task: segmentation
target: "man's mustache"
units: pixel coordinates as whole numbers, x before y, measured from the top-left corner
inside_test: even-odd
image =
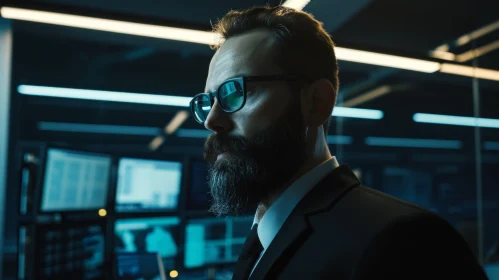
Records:
[[[251,144],[245,137],[241,136],[230,135],[224,134],[211,134],[207,139],[204,146],[204,158],[209,162],[214,162],[217,156],[222,153],[243,154],[248,153],[250,148]]]

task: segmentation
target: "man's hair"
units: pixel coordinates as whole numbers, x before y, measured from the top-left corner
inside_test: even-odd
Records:
[[[275,63],[288,74],[297,74],[312,80],[318,80],[324,78],[329,80],[337,93],[339,88],[338,67],[334,49],[334,43],[329,34],[323,29],[323,24],[307,13],[290,8],[279,6],[274,7],[265,6],[256,7],[241,11],[230,11],[213,26],[214,32],[219,34],[225,40],[230,38],[255,29],[265,28],[271,30],[274,36],[274,54]],[[330,117],[323,125],[325,136],[327,136]],[[215,50],[220,48],[223,43],[213,46]]]

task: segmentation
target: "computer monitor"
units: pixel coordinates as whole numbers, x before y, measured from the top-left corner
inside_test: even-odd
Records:
[[[37,245],[35,260],[35,279],[45,280],[60,279],[85,279],[92,280],[105,279],[106,272],[104,267],[105,253],[105,240],[103,226],[97,224],[71,225],[46,225],[38,227],[35,244]]]
[[[158,253],[118,253],[116,256],[116,279],[123,280],[166,280],[166,276],[161,257]]]
[[[49,148],[46,153],[44,165],[42,193],[40,206],[42,212],[84,211],[97,209],[106,207],[109,187],[109,181],[112,162],[111,156],[87,152]]]
[[[206,162],[199,160],[195,160],[191,162],[190,177],[190,184],[188,188],[189,194],[188,192],[187,206],[188,210],[193,211],[207,211],[209,208],[212,200],[208,184],[208,166]]]
[[[123,158],[119,160],[118,177],[116,196],[116,212],[139,212],[162,211],[171,211],[177,209],[181,185],[182,167],[182,163],[178,162],[130,158]]]
[[[159,253],[163,260],[164,267],[168,270],[177,269],[175,262],[175,258],[179,251],[178,239],[180,219],[177,217],[163,217],[159,218],[138,218],[120,219],[115,222],[115,252],[118,253],[128,252],[133,253]]]
[[[226,264],[235,263],[243,247],[246,237],[250,233],[253,220],[252,216],[246,217],[238,217],[226,219],[224,218],[215,218],[195,219],[188,221],[185,232],[185,246],[184,265],[187,269],[219,264]]]

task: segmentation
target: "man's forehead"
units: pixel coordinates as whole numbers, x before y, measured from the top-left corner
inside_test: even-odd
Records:
[[[275,67],[273,62],[269,57],[272,50],[273,41],[271,31],[260,29],[236,36],[225,41],[221,48],[217,51],[211,61],[205,90],[212,91],[216,89],[222,82],[230,78],[240,76],[271,74],[271,72],[263,73],[269,71],[275,71]]]

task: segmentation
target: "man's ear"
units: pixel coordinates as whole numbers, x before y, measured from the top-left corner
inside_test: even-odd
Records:
[[[326,79],[321,79],[315,81],[307,87],[301,92],[301,104],[305,125],[315,128],[324,124],[331,115],[334,105],[336,99],[337,93],[330,81]]]

